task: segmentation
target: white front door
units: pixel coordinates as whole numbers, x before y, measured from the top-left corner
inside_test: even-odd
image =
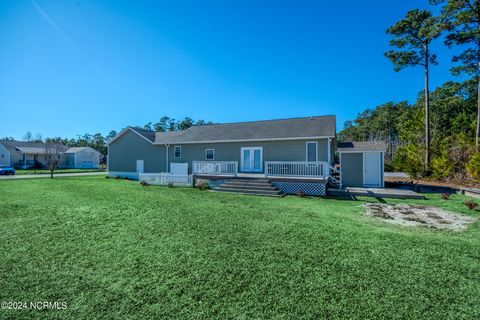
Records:
[[[364,176],[363,181],[365,186],[377,187],[381,187],[381,153],[373,152],[363,153],[363,162]]]
[[[262,172],[263,168],[263,151],[262,147],[241,147],[241,172]]]
[[[137,160],[136,163],[136,172],[139,173],[143,173],[144,171],[144,160]]]

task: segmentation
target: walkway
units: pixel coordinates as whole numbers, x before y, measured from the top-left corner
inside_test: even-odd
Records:
[[[0,181],[3,180],[12,180],[23,179],[44,178],[50,178],[50,174],[24,174],[20,175],[8,175],[0,176]],[[87,176],[98,176],[105,175],[108,173],[106,172],[81,172],[77,173],[68,173],[54,174],[54,178],[68,177]]]

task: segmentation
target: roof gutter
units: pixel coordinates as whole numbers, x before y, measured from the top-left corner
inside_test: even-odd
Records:
[[[333,136],[317,136],[315,137],[303,137],[281,138],[274,138],[252,139],[247,139],[225,140],[217,140],[195,141],[171,141],[167,143],[172,144],[192,144],[213,143],[220,143],[243,142],[250,142],[273,141],[283,141],[302,140],[325,139],[330,138],[328,139],[336,138]],[[153,144],[160,145],[165,145],[166,143],[165,142],[157,143],[154,142]]]

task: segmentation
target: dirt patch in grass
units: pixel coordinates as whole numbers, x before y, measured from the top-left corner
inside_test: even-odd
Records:
[[[382,219],[389,223],[406,226],[419,226],[437,229],[462,230],[466,229],[469,224],[475,222],[474,218],[445,211],[439,208],[420,205],[406,205],[384,204],[365,204],[366,211],[366,215],[372,217]]]

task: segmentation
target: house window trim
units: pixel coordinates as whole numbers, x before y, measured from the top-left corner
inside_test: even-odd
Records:
[[[205,148],[205,160],[210,161],[216,160],[215,159],[215,149],[211,148],[207,148],[206,150]],[[210,160],[208,157],[208,151],[211,150],[212,152],[212,157]]]
[[[306,144],[306,162],[318,162],[318,142],[316,141],[307,141]],[[315,161],[309,161],[308,154],[308,145],[310,144],[315,144]]]
[[[173,150],[174,152],[172,153],[174,153],[173,157],[176,159],[180,159],[182,156],[182,147],[180,146],[174,146]],[[177,154],[176,149],[179,148],[179,155],[177,158]]]

